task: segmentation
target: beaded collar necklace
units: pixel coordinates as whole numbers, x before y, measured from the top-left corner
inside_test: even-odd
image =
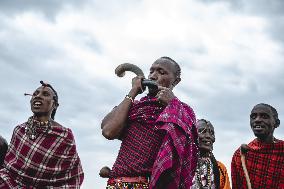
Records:
[[[51,127],[51,119],[50,119],[46,121],[39,121],[34,119],[34,116],[31,116],[28,120],[25,129],[25,133],[31,140],[35,140],[38,136],[38,135],[42,133],[46,133]]]
[[[196,169],[197,180],[200,187],[201,185],[202,187],[203,188],[210,188],[212,183],[211,182],[211,172],[212,164],[210,159],[209,158],[203,159],[200,158],[198,161],[197,171]],[[205,184],[202,179],[202,178],[205,178]]]

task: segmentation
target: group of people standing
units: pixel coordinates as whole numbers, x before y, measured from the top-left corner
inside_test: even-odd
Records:
[[[274,130],[281,124],[276,109],[267,104],[261,103],[254,106],[251,112],[250,119],[251,128],[256,138],[247,145],[243,144],[235,152],[232,158],[231,169],[231,176],[232,184],[230,184],[226,167],[221,162],[216,160],[212,152],[215,139],[214,127],[208,120],[202,119],[197,120],[193,109],[188,105],[180,101],[175,95],[172,90],[181,80],[180,76],[181,72],[180,66],[172,59],[168,57],[161,57],[152,64],[148,78],[158,84],[158,89],[148,88],[149,93],[139,100],[134,100],[143,90],[142,82],[144,77],[137,76],[132,79],[132,88],[119,105],[115,106],[112,111],[105,116],[101,125],[103,136],[110,140],[117,139],[121,140],[121,146],[115,162],[112,168],[103,167],[100,172],[101,177],[108,178],[106,189],[231,189],[251,189],[284,189],[284,141],[274,137]]]
[[[206,119],[196,120],[196,115],[191,107],[177,98],[173,92],[173,88],[181,81],[181,70],[179,65],[172,59],[168,57],[161,57],[152,64],[148,78],[156,83],[158,87],[148,89],[149,93],[139,100],[135,100],[136,96],[146,89],[142,86],[143,76],[137,76],[132,79],[132,88],[122,101],[109,113],[103,119],[101,125],[103,136],[110,140],[117,139],[121,140],[121,146],[116,160],[112,168],[104,167],[100,170],[100,175],[108,179],[106,189],[231,189],[226,167],[221,162],[217,161],[212,151],[215,140],[215,133],[213,125]],[[0,188],[6,189],[61,188],[75,189],[80,187],[84,179],[84,175],[79,156],[77,152],[74,137],[71,130],[61,125],[55,121],[55,116],[59,103],[57,93],[51,85],[41,81],[41,86],[37,88],[31,96],[30,104],[33,115],[25,122],[15,127],[10,144],[0,137]],[[250,122],[251,128],[256,138],[247,145],[243,144],[233,155],[231,166],[232,189],[284,189],[284,141],[274,138],[274,130],[281,124],[276,109],[269,105],[261,103],[253,107],[250,116]]]

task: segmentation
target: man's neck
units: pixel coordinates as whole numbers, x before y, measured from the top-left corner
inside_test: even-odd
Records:
[[[34,119],[41,122],[48,121],[50,118],[49,114],[48,116],[36,115],[34,115]]]
[[[200,154],[201,159],[202,158],[206,158],[210,157],[210,155],[211,153],[207,151],[201,151]]]
[[[256,139],[262,143],[268,143],[266,144],[276,143],[276,138],[275,140],[274,136],[269,136],[271,137],[262,138],[258,138]]]

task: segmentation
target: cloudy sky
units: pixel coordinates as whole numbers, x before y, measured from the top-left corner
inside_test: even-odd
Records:
[[[160,56],[169,56],[180,64],[182,71],[182,81],[173,92],[183,101],[192,106],[198,117],[210,120],[216,128],[216,142],[214,148],[214,153],[217,159],[225,163],[229,171],[231,157],[234,151],[240,144],[249,142],[253,137],[249,124],[249,112],[256,103],[264,102],[273,105],[278,111],[280,119],[284,121],[284,11],[284,2],[280,0],[241,0],[237,1],[215,0],[125,0],[121,1],[109,0],[104,1],[86,0],[77,1],[73,0],[28,0],[24,1],[16,0],[11,1],[3,0],[0,4],[0,70],[1,96],[0,111],[0,134],[9,141],[14,127],[23,122],[30,116],[29,97],[24,96],[24,92],[32,92],[38,87],[40,79],[51,83],[58,92],[60,106],[57,112],[56,120],[73,131],[85,173],[83,189],[103,189],[107,180],[98,177],[99,169],[104,165],[112,166],[120,145],[119,141],[109,141],[101,136],[100,123],[105,114],[121,101],[131,88],[132,73],[127,73],[124,78],[119,78],[113,73],[116,66],[125,62],[131,62],[141,67],[147,76],[151,64]],[[274,134],[283,140],[284,126],[279,125]]]

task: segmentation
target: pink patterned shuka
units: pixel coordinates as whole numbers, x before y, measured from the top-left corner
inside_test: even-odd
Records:
[[[162,187],[165,189],[187,189],[191,187],[197,164],[198,155],[197,132],[195,125],[196,121],[195,115],[192,109],[187,105],[181,102],[176,98],[174,98],[158,118],[157,123],[161,124],[160,130],[162,130],[166,132],[162,145],[159,151],[153,167],[151,179],[150,184],[150,189],[154,189],[158,187],[159,180],[162,175],[167,174],[168,176],[166,179],[167,185]],[[161,181],[165,183],[165,180]]]

